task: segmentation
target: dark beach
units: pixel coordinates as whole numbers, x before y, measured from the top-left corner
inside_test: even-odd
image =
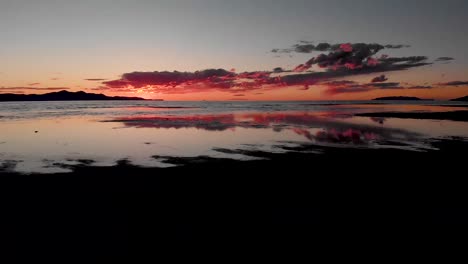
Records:
[[[465,204],[467,196],[463,167],[468,143],[462,139],[452,138],[431,143],[436,150],[422,152],[392,149],[337,148],[309,145],[293,148],[286,154],[275,154],[264,152],[253,152],[248,155],[268,158],[254,161],[238,161],[205,157],[189,158],[168,158],[174,163],[184,165],[171,168],[141,168],[130,165],[124,161],[113,167],[93,167],[85,164],[75,166],[73,173],[49,175],[19,175],[12,173],[1,175],[1,186],[6,208],[3,213],[7,222],[5,226],[15,246],[26,247],[31,254],[46,255],[58,253],[67,255],[96,256],[100,259],[139,255],[150,252],[163,252],[170,248],[225,248],[235,244],[252,249],[260,245],[298,245],[302,248],[318,248],[335,244],[337,239],[351,247],[357,237],[365,241],[362,245],[372,249],[395,239],[401,246],[409,246],[416,241],[431,244],[436,237],[466,232],[468,215]]]

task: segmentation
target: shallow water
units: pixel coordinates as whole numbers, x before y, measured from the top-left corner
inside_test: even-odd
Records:
[[[460,103],[431,101],[414,104],[406,102],[378,103],[369,101],[355,102],[281,102],[172,102],[150,101],[76,101],[72,102],[0,102],[0,159],[3,169],[26,173],[48,173],[70,171],[64,164],[78,164],[83,163],[101,166],[113,166],[118,160],[126,159],[131,163],[139,166],[160,167],[173,166],[153,156],[197,156],[201,155],[246,160],[255,158],[242,155],[216,151],[216,148],[259,150],[273,152],[286,152],[280,147],[309,143],[328,146],[370,148],[400,148],[419,151],[433,148],[428,143],[432,139],[451,137],[468,137],[468,122],[365,117],[353,117],[354,113],[392,111],[446,111],[461,110]],[[439,106],[448,104],[458,107]]]

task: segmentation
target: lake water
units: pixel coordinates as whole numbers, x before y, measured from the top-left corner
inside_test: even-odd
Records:
[[[438,138],[457,137],[468,137],[468,122],[457,122],[453,121],[362,117],[352,116],[357,113],[392,111],[442,111],[465,110],[461,103],[442,101],[417,102],[412,104],[405,102],[377,103],[373,101],[332,102],[252,102],[241,101],[217,102],[133,101],[80,101],[58,102],[0,102],[0,168],[23,173],[44,173],[65,172],[69,170],[63,164],[78,164],[86,160],[97,166],[111,166],[124,159],[135,165],[153,167],[175,166],[153,156],[210,156],[246,160],[256,158],[243,155],[217,151],[217,148],[257,150],[273,152],[288,152],[281,147],[308,144],[342,147],[375,148],[402,148],[412,151],[422,151],[433,148],[427,143]]]

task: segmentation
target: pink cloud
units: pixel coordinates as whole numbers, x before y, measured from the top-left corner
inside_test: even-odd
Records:
[[[352,52],[353,50],[353,48],[351,44],[349,43],[345,43],[340,45],[340,49],[344,51],[345,52]]]
[[[322,53],[297,66],[292,70],[288,70],[278,67],[270,71],[257,71],[236,73],[234,68],[230,70],[220,69],[209,69],[192,72],[166,71],[142,72],[133,72],[125,73],[118,79],[103,82],[105,88],[113,91],[126,90],[130,92],[142,90],[149,93],[179,94],[212,91],[218,91],[232,93],[245,93],[259,89],[266,90],[292,86],[302,86],[301,90],[308,90],[312,85],[323,84],[327,85],[327,81],[350,76],[362,75],[392,71],[400,71],[432,64],[424,61],[428,58],[421,56],[399,57],[391,57],[384,55],[376,58],[376,53],[385,48],[393,49],[405,47],[405,45],[387,45],[359,43],[344,43],[337,45],[321,45],[313,46],[314,51],[328,51],[328,54]],[[331,86],[326,92],[332,94],[350,92],[363,92],[375,89],[393,89],[402,88],[397,85],[387,84],[378,85],[360,84]],[[382,74],[379,78],[382,82],[388,80]],[[320,69],[316,71],[307,71],[314,66]]]

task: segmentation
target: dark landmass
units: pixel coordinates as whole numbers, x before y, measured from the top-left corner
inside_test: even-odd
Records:
[[[82,91],[74,92],[64,91],[54,92],[43,94],[0,94],[0,101],[64,101],[87,100],[146,100],[139,97],[128,97],[116,96],[112,97],[101,94],[87,93]]]
[[[468,96],[464,96],[464,97],[457,98],[455,99],[451,99],[451,101],[461,101],[468,102]]]
[[[202,156],[190,158],[176,157],[169,161],[183,166],[168,168],[145,168],[133,166],[124,161],[113,167],[92,167],[89,161],[75,167],[73,173],[49,175],[21,175],[5,172],[0,177],[0,190],[3,196],[2,219],[7,232],[2,233],[2,238],[10,242],[2,249],[8,251],[8,246],[17,245],[34,257],[61,255],[102,260],[119,260],[148,255],[153,258],[172,253],[171,259],[202,249],[205,254],[227,251],[237,255],[237,245],[257,251],[262,247],[292,247],[301,252],[319,251],[332,248],[363,249],[378,252],[397,242],[398,246],[413,250],[415,243],[424,248],[448,242],[443,237],[447,234],[455,234],[461,238],[466,237],[468,216],[466,184],[464,174],[450,168],[460,168],[466,161],[467,142],[463,139],[447,139],[433,142],[432,147],[439,149],[422,152],[388,149],[338,148],[309,145],[293,148],[289,154],[279,154],[257,151],[239,153],[266,158],[266,160],[240,161]],[[323,154],[309,153],[318,150]]]
[[[381,97],[373,99],[374,101],[387,100],[395,100],[404,101],[409,100],[407,101],[416,100],[420,100],[429,101],[434,99],[422,99],[417,97],[399,96],[390,96],[388,97]]]
[[[459,104],[455,105],[436,105],[439,106],[445,107],[456,108],[467,108],[468,106],[468,104],[462,104],[458,105]]]
[[[437,112],[383,112],[361,113],[355,114],[355,116],[375,117],[390,118],[395,118],[418,119],[432,119],[439,120],[462,121],[468,121],[468,111],[464,110],[459,111]]]

